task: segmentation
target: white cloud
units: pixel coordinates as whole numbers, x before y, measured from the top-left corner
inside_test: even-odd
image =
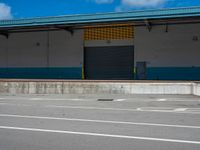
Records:
[[[90,0],[98,4],[106,4],[113,3],[115,1],[113,0]]]
[[[153,8],[160,8],[164,7],[166,3],[170,1],[170,0],[121,0],[121,4],[118,6],[117,6],[115,10],[118,12],[121,11],[126,11],[134,9],[138,9]],[[172,0],[173,1],[175,0]]]
[[[164,4],[166,1],[167,0],[122,0],[122,5],[125,5],[131,7],[157,7]]]
[[[12,17],[11,11],[11,7],[3,3],[0,3],[0,20],[2,20],[11,19]]]

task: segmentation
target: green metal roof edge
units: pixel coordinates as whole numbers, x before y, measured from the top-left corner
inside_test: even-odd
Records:
[[[25,27],[36,26],[52,25],[67,24],[69,25],[72,24],[93,23],[111,22],[118,21],[132,21],[136,20],[153,19],[161,19],[174,18],[187,17],[191,17],[200,16],[200,7],[186,7],[184,8],[175,8],[165,9],[149,10],[137,11],[125,12],[105,13],[94,14],[78,15],[72,15],[49,17],[33,18],[25,19],[5,20],[0,21],[0,28]]]

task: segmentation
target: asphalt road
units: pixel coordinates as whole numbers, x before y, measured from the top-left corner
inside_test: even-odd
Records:
[[[0,150],[200,150],[200,97],[191,96],[153,95],[130,95],[126,96],[120,95],[72,95],[58,96],[54,95],[50,96],[6,96],[0,95]],[[98,101],[98,99],[113,99],[113,101]]]

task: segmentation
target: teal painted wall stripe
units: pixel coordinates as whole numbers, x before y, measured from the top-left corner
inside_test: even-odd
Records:
[[[200,67],[154,67],[150,68],[147,68],[147,76],[148,80],[200,80]]]
[[[52,68],[0,68],[0,78],[10,78],[29,79],[82,79],[82,67],[70,67],[54,68],[50,67]],[[152,67],[151,68],[147,68],[147,79],[150,80],[200,80],[200,67]]]
[[[12,78],[29,79],[82,79],[82,67],[66,67],[60,68],[54,67],[56,68],[0,68],[0,78]]]

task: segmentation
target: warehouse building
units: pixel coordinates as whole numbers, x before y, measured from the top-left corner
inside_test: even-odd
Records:
[[[0,78],[37,79],[77,79],[100,80],[200,80],[200,7],[191,7],[189,8],[182,8],[123,12],[88,15],[78,15],[25,19],[0,21]]]

